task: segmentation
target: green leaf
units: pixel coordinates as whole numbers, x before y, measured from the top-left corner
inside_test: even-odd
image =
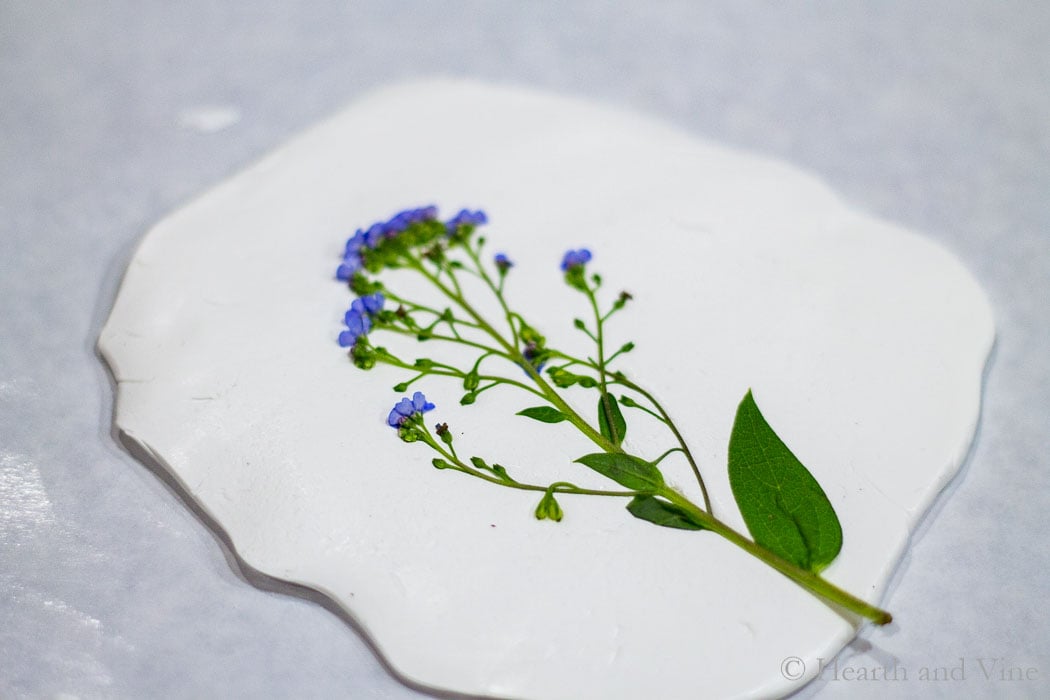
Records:
[[[650,462],[634,456],[622,453],[595,453],[583,456],[575,461],[589,467],[603,475],[630,489],[648,493],[658,491],[664,487],[664,481],[660,470]]]
[[[580,376],[572,373],[560,368],[552,368],[548,370],[548,374],[555,385],[561,388],[566,388],[571,386],[578,382],[581,378]]]
[[[661,526],[687,530],[702,530],[703,526],[693,521],[688,512],[675,505],[661,499],[648,495],[634,497],[625,508],[635,517]]]
[[[615,398],[612,394],[605,393],[599,398],[598,409],[599,426],[602,435],[618,446],[623,442],[627,428],[625,420]]]
[[[553,407],[547,406],[538,406],[524,409],[516,414],[527,417],[546,423],[558,423],[568,419],[565,415]]]
[[[771,428],[748,390],[738,409],[730,438],[728,466],[731,489],[747,527],[756,543],[803,568],[819,573],[839,554],[842,543],[841,526],[833,508],[825,493],[812,475]]]

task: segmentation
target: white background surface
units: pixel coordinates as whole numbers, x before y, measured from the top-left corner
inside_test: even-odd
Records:
[[[351,627],[314,603],[253,588],[230,567],[216,538],[154,475],[119,448],[109,435],[112,387],[92,348],[131,250],[143,230],[169,211],[373,86],[436,73],[509,81],[595,98],[654,114],[701,135],[789,160],[820,175],[856,206],[925,233],[959,255],[985,287],[995,307],[1000,339],[988,375],[983,421],[969,462],[921,531],[885,604],[898,618],[894,628],[867,632],[839,667],[902,666],[910,678],[892,683],[836,680],[830,670],[802,696],[1040,696],[1050,691],[1050,628],[1042,611],[1050,555],[1043,538],[1050,497],[1045,431],[1050,419],[1050,311],[1050,90],[1050,12],[1039,4],[942,3],[913,7],[856,3],[802,12],[744,4],[546,4],[457,4],[313,3],[307,11],[279,3],[255,3],[252,10],[188,3],[172,8],[115,3],[52,4],[0,3],[0,554],[0,695],[37,697],[65,693],[84,697],[304,695],[390,698],[416,695],[389,677]],[[1036,680],[1006,683],[985,680],[977,659],[1035,670]],[[965,681],[922,682],[921,667],[956,667],[963,658]]]

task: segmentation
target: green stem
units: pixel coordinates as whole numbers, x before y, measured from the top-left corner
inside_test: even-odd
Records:
[[[461,344],[485,351],[505,358],[509,360],[514,361],[512,356],[488,345],[474,341],[465,338],[434,333],[430,333],[426,335],[426,340],[438,340]],[[389,326],[383,326],[382,330],[415,337],[421,334],[419,331]]]
[[[589,285],[585,285],[587,296],[590,302],[596,323],[596,342],[598,354],[597,368],[599,373],[599,380],[603,410],[606,417],[606,423],[613,443],[618,445],[623,441],[623,436],[619,435],[618,427],[613,419],[613,410],[611,400],[607,390],[607,373],[604,349],[604,320],[600,312],[594,290]]]
[[[639,495],[638,491],[616,491],[580,488],[568,482],[558,482],[548,486],[512,481],[505,481],[469,466],[449,451],[444,449],[433,437],[425,425],[419,424],[422,431],[422,440],[455,466],[456,470],[463,472],[494,484],[525,491],[544,492],[550,490],[566,494],[631,498]]]
[[[667,424],[667,420],[662,416],[656,412],[636,402],[629,407],[645,412],[657,420],[662,423]]]
[[[448,298],[454,302],[478,324],[480,329],[496,341],[514,363],[521,365],[533,381],[539,388],[545,399],[558,409],[587,437],[606,452],[623,452],[621,448],[604,437],[600,432],[596,430],[573,409],[535,369],[524,357],[518,349],[509,342],[484,319],[462,296],[457,294],[417,262],[411,261],[410,265],[421,274]]]
[[[504,377],[493,375],[479,375],[478,380],[483,381],[491,381],[497,384],[508,384],[529,392],[541,398],[547,398],[543,394],[533,387],[518,381]],[[419,370],[419,368],[391,355],[377,357],[377,360],[398,368]],[[455,368],[449,367],[449,371],[430,369],[426,370],[426,374],[431,375],[458,378],[462,378],[467,374]],[[415,382],[418,377],[410,382]]]
[[[812,593],[828,601],[870,620],[879,625],[885,625],[892,621],[891,614],[845,591],[810,571],[800,567],[757,544],[671,489],[666,489],[658,494],[689,513],[697,523],[719,535],[770,566]]]
[[[707,489],[696,462],[683,437],[666,411],[655,397],[643,388],[632,382],[620,373],[616,377],[616,382],[632,390],[645,397],[658,411],[678,442],[692,470],[701,490],[705,508],[708,513],[713,512]]]
[[[503,311],[507,324],[511,331],[513,340],[512,344],[516,347],[519,343],[518,333],[513,321],[512,313],[507,304],[503,295],[502,288],[502,278],[498,287],[486,271],[480,260],[479,254],[480,248],[476,252],[468,243],[463,246],[472,260],[480,277],[486,284],[498,300]]]
[[[419,311],[431,314],[440,319],[444,314],[444,312],[425,305],[410,301],[384,288],[383,293],[389,301],[394,302],[405,307],[407,311]],[[470,321],[464,319],[452,318],[453,323],[473,328],[477,328],[476,324]]]

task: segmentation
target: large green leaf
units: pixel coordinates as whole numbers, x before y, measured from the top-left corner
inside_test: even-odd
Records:
[[[747,527],[756,543],[803,568],[818,572],[827,566],[839,553],[842,543],[841,526],[832,506],[823,490],[811,474],[770,427],[755,402],[749,390],[738,408],[730,439],[728,467],[731,489]]]
[[[605,476],[630,489],[647,493],[655,492],[664,487],[664,481],[661,473],[655,465],[640,458],[622,453],[595,453],[583,456],[575,461],[591,468]]]
[[[605,393],[599,397],[598,410],[599,427],[602,435],[616,445],[620,445],[624,439],[627,427],[625,420],[615,398],[612,394]]]

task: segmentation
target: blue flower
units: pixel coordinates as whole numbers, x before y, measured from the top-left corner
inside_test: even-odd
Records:
[[[467,209],[463,209],[452,218],[446,222],[446,227],[447,231],[450,235],[456,232],[460,226],[476,226],[488,223],[487,215],[481,210],[471,211]]]
[[[592,255],[588,249],[581,249],[579,250],[570,250],[566,252],[561,263],[561,270],[566,271],[571,268],[584,265],[592,259]]]
[[[347,240],[342,262],[337,269],[336,274],[337,279],[343,281],[349,281],[363,266],[363,261],[361,257],[361,250],[365,245],[365,232],[359,229],[355,233],[351,238]]]
[[[436,219],[438,211],[436,206],[428,206],[405,210],[399,212],[392,217],[384,224],[386,235],[391,236],[402,232],[415,223]]]
[[[367,248],[375,248],[379,243],[381,241],[387,230],[387,224],[378,222],[371,225],[364,234],[364,243]]]
[[[406,397],[402,399],[393,407],[388,416],[387,422],[389,426],[397,428],[401,427],[406,421],[416,415],[421,415],[426,412],[431,410],[435,407],[433,403],[428,403],[422,392],[416,391],[411,399]]]
[[[347,242],[344,254],[344,258],[359,255],[361,250],[365,245],[365,232],[359,228],[352,237]]]
[[[371,321],[368,315],[352,307],[344,316],[344,322],[348,329],[341,332],[338,338],[339,345],[343,347],[349,347],[354,345],[359,338],[366,336],[371,328]]]
[[[374,294],[354,299],[344,317],[344,322],[348,329],[340,333],[338,340],[340,346],[345,347],[353,346],[359,338],[366,336],[372,326],[372,317],[381,312],[385,299],[381,293]]]
[[[355,302],[359,301],[367,313],[373,316],[381,311],[383,307],[385,299],[381,293],[375,293],[375,294],[362,297],[355,301]]]
[[[342,262],[337,269],[336,274],[336,278],[341,281],[349,281],[354,275],[359,270],[363,267],[363,262],[358,253],[354,253],[345,256]]]
[[[495,255],[494,260],[495,264],[499,271],[504,273],[512,267],[513,267],[513,262],[503,253],[499,253]]]

